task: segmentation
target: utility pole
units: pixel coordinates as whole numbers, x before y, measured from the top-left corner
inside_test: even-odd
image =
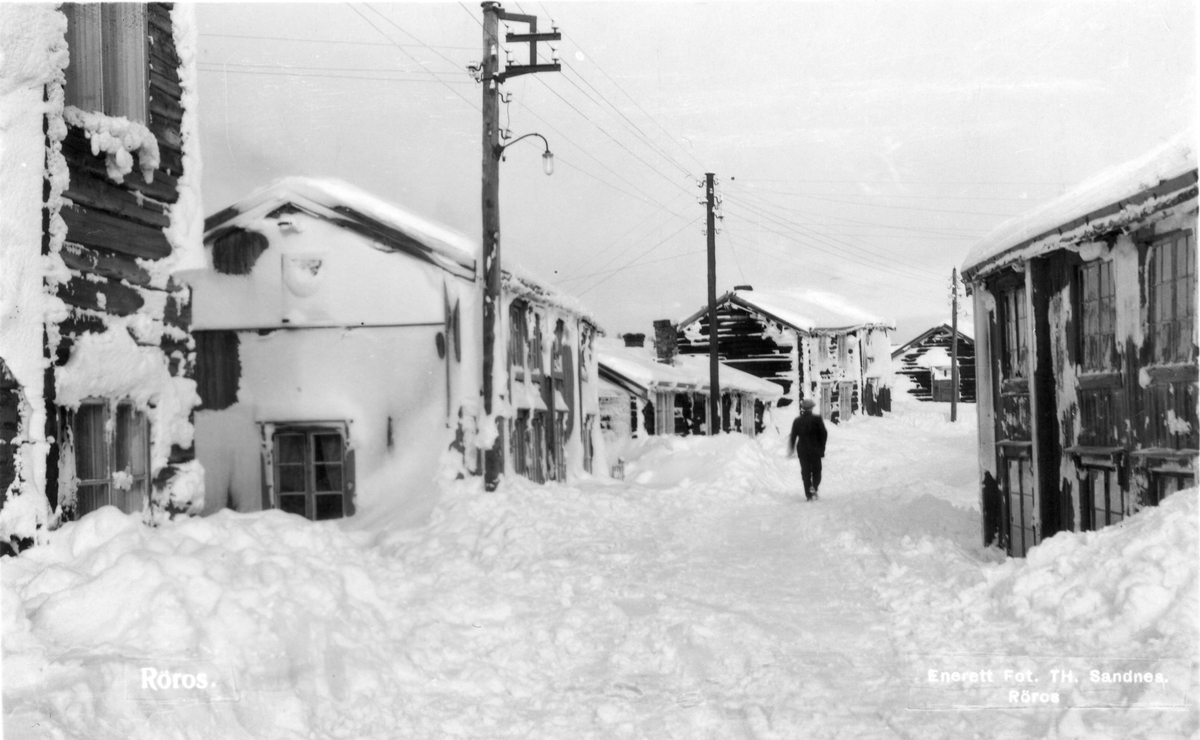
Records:
[[[709,359],[710,391],[709,435],[716,435],[720,429],[719,423],[721,395],[719,381],[719,350],[716,302],[716,289],[715,214],[715,194],[714,173],[705,173],[706,200],[707,270],[708,310],[710,337]]]
[[[499,105],[499,85],[508,77],[544,71],[561,71],[561,64],[538,65],[537,60],[537,41],[560,40],[560,33],[537,34],[537,16],[507,13],[498,2],[483,2],[483,57],[480,67],[483,88],[482,111],[482,268],[484,280],[482,389],[485,423],[491,418],[496,391],[494,379],[497,326],[501,304],[501,266],[499,208],[499,162],[503,148],[500,144]],[[499,20],[528,23],[530,34],[506,34],[506,42],[527,42],[531,45],[528,65],[509,65],[502,73],[499,68]],[[495,420],[497,433],[491,447],[484,451],[485,490],[495,490],[504,467],[503,436],[499,420]]]
[[[957,358],[958,350],[957,314],[958,310],[958,288],[957,267],[952,269],[952,335],[951,339],[952,345],[951,357],[952,361],[951,370],[951,384],[952,388],[951,401],[951,411],[950,418],[951,422],[956,422],[957,403],[959,392],[959,374]]]

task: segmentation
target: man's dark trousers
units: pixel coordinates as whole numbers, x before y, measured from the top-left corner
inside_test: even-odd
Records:
[[[800,453],[798,456],[801,468],[802,480],[806,496],[812,497],[813,491],[819,489],[822,475],[822,458],[820,454],[808,454]]]

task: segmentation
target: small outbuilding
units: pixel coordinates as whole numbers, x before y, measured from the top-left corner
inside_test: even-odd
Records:
[[[958,370],[958,401],[972,403],[976,400],[974,340],[967,331],[959,330],[956,336],[950,324],[942,324],[926,331],[892,351],[892,361],[895,374],[907,377],[910,381],[908,393],[921,401],[950,402],[954,395],[953,376],[952,372],[956,350]]]
[[[598,348],[598,366],[601,383],[600,393],[601,425],[611,466],[616,464],[630,440],[655,435],[703,435],[712,433],[708,428],[711,381],[708,358],[694,355],[673,355],[642,347],[642,334],[626,334],[624,347],[617,340],[602,340]],[[757,436],[771,421],[771,410],[782,395],[782,389],[776,384],[722,364],[719,369],[721,408],[719,416],[722,431]]]

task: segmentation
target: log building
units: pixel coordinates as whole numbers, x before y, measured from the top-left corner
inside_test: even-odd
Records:
[[[1061,198],[999,227],[972,250],[962,269],[974,298],[983,539],[1018,557],[1055,532],[1093,530],[1118,522],[1183,487],[1194,485],[1198,451],[1196,285],[1197,166],[1194,145],[1182,136],[1140,158],[1095,177]]]
[[[24,69],[42,70],[40,78],[27,80],[17,93],[35,95],[37,104],[19,109],[11,99],[0,103],[36,120],[39,158],[23,163],[36,180],[4,176],[5,200],[35,198],[38,206],[25,227],[40,234],[36,243],[11,240],[0,255],[0,269],[37,292],[24,295],[5,281],[3,303],[18,306],[0,330],[0,400],[3,446],[0,482],[5,484],[4,510],[0,513],[0,537],[12,548],[29,543],[41,531],[106,505],[143,513],[148,522],[198,510],[203,491],[192,448],[190,413],[196,397],[190,376],[189,293],[170,276],[200,248],[193,236],[199,210],[194,51],[195,33],[191,9],[164,3],[26,5],[8,28],[50,30],[44,44],[4,44],[4,49],[46,54],[45,59],[28,59]],[[10,156],[21,151],[24,121],[2,132]]]

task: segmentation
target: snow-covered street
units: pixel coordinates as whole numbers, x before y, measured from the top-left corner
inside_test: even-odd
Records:
[[[495,494],[482,493],[478,479],[447,484],[443,502],[424,527],[384,533],[360,531],[356,520],[318,524],[276,511],[212,516],[151,530],[110,507],[58,531],[50,544],[4,562],[4,708],[6,737],[333,737],[756,738],[1187,737],[1197,730],[1195,691],[1180,684],[1187,706],[1156,709],[1141,684],[1118,691],[1110,709],[1074,709],[1069,688],[1056,705],[978,709],[915,709],[913,689],[949,655],[990,661],[1000,670],[1010,655],[1157,661],[1155,670],[1182,669],[1184,683],[1195,680],[1197,597],[1196,491],[1184,492],[1119,528],[1051,539],[1056,557],[1009,561],[979,546],[973,406],[951,425],[944,405],[908,403],[883,419],[860,419],[832,428],[821,500],[803,502],[796,461],[787,458],[779,435],[652,438],[627,465],[625,481],[593,479],[572,487],[510,479]],[[219,677],[202,702],[164,703],[137,682],[139,668],[154,663],[205,666]]]

